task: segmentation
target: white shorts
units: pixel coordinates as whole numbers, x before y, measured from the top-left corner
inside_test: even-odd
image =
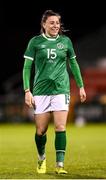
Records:
[[[58,95],[46,95],[34,96],[35,105],[34,114],[39,114],[47,112],[55,111],[59,111],[64,110],[68,111],[69,107],[69,103],[70,97],[67,93],[67,95],[65,94],[60,94]]]

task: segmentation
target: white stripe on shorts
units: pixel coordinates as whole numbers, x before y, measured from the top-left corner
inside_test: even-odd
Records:
[[[34,99],[36,108],[34,110],[34,114],[39,114],[47,112],[56,111],[64,110],[68,111],[69,107],[69,102],[70,96],[68,95],[62,94],[58,94],[60,95],[48,95],[50,96],[46,95],[34,96]]]

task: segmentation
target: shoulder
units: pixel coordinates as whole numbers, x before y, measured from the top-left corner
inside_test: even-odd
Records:
[[[60,37],[64,40],[68,42],[71,41],[70,37],[69,37],[65,35],[60,35]]]
[[[34,36],[29,40],[28,45],[29,46],[34,46],[41,40],[42,36],[40,35],[36,35],[38,36]]]
[[[38,36],[34,36],[28,41],[30,42],[34,42],[40,39],[41,37],[41,35],[36,35]]]

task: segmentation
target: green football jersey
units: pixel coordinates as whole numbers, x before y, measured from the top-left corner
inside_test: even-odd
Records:
[[[25,58],[34,61],[35,67],[35,71],[33,87],[33,95],[48,95],[65,94],[69,94],[70,90],[70,85],[69,76],[67,70],[67,60],[68,58],[71,59],[75,57],[75,54],[71,40],[66,36],[64,35],[59,35],[55,38],[47,37],[43,34],[42,35],[36,36],[31,39],[28,44],[28,46],[25,52],[24,57]]]

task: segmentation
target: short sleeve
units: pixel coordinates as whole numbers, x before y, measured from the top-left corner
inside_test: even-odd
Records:
[[[76,56],[73,46],[73,45],[70,39],[68,37],[68,55],[69,59],[75,58]]]
[[[35,39],[33,37],[29,42],[24,54],[24,58],[32,60],[34,60],[35,54],[35,48],[34,43]]]

